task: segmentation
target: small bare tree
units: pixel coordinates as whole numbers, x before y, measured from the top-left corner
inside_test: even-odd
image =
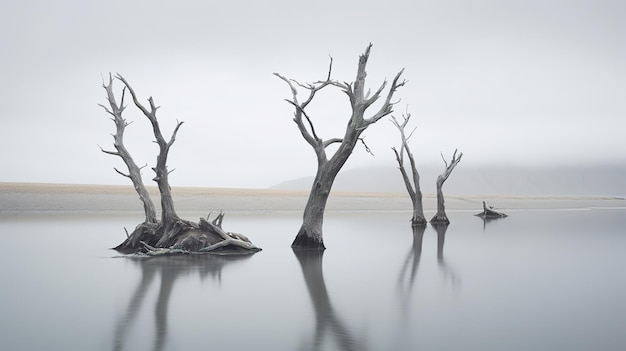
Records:
[[[386,95],[385,100],[379,110],[367,119],[364,114],[368,108],[380,98],[387,84],[386,80],[372,95],[365,89],[366,67],[372,45],[370,43],[364,53],[360,56],[357,70],[356,81],[349,83],[331,80],[332,62],[331,58],[328,74],[325,80],[307,84],[303,84],[276,73],[274,74],[287,83],[291,90],[292,98],[285,100],[294,107],[294,120],[301,134],[306,141],[315,151],[317,158],[317,171],[303,215],[303,223],[292,244],[293,248],[308,248],[325,249],[322,232],[324,211],[335,177],[348,159],[359,140],[363,141],[361,135],[367,128],[392,112],[394,103],[392,99],[398,88],[404,85],[405,81],[400,79],[403,70],[397,73]],[[313,100],[319,91],[329,86],[339,88],[348,96],[352,110],[343,138],[332,138],[324,140],[317,134],[312,120],[306,112],[306,108]],[[333,144],[339,144],[338,148],[330,158],[326,155],[326,148]],[[298,99],[298,88],[303,89],[309,93],[302,102]]]
[[[450,175],[455,167],[460,161],[463,155],[461,152],[457,157],[457,151],[456,148],[449,164],[442,154],[441,156],[443,160],[445,165],[445,169],[443,173],[438,176],[436,181],[437,199],[437,212],[435,216],[429,221],[432,223],[449,224],[449,220],[445,212],[444,197],[442,190],[443,185]]]
[[[400,152],[394,146],[392,148],[399,166],[400,171],[405,185],[411,199],[413,207],[413,213],[411,221],[413,226],[423,226],[427,224],[423,211],[422,194],[420,187],[420,176],[412,153],[407,142],[415,130],[414,128],[407,137],[405,130],[411,116],[408,112],[402,116],[404,120],[400,123],[394,116],[391,116],[391,120],[400,133],[401,141]],[[405,167],[404,160],[405,153],[407,155],[411,169],[411,178],[409,175]]]

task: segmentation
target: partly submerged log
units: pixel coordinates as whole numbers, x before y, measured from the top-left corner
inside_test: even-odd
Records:
[[[483,212],[477,214],[475,215],[485,219],[504,218],[509,216],[505,214],[494,210],[492,206],[487,206],[485,201],[483,201]]]
[[[246,236],[237,233],[225,232],[221,226],[224,214],[220,213],[213,221],[202,218],[196,223],[180,219],[170,227],[168,234],[171,238],[171,244],[164,246],[158,245],[165,231],[165,227],[159,224],[149,223],[140,223],[123,243],[113,249],[125,254],[144,254],[152,256],[198,253],[233,254],[245,254],[252,253],[262,250],[251,242]]]

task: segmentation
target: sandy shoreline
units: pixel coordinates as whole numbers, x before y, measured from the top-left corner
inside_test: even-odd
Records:
[[[132,186],[116,185],[49,184],[35,183],[0,183],[0,213],[135,213],[141,213],[142,207]],[[233,212],[268,212],[301,211],[306,203],[308,192],[303,190],[257,189],[171,187],[178,212],[208,213],[222,210]],[[480,211],[484,200],[503,210],[577,208],[626,208],[626,200],[612,197],[544,196],[468,195],[464,196],[446,195],[446,207],[448,211]],[[365,193],[337,192],[332,194],[327,207],[328,211],[411,211],[411,204],[407,193]],[[434,194],[425,194],[423,202],[427,215],[436,209],[436,200]],[[156,204],[159,200],[157,187],[148,187]]]

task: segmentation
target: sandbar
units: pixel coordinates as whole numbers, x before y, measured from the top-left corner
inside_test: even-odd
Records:
[[[142,213],[142,205],[132,186],[115,185],[61,184],[33,183],[0,183],[0,214],[21,213],[109,213]],[[220,211],[262,213],[302,211],[306,203],[308,191],[304,190],[222,188],[209,188],[173,186],[172,191],[177,212],[207,213]],[[446,211],[468,211],[481,212],[483,200],[497,208],[506,211],[559,209],[626,208],[626,199],[611,197],[554,196],[514,196],[497,194],[487,195],[446,195]],[[411,202],[408,193],[354,192],[333,192],[328,200],[327,211],[411,211]],[[423,203],[427,217],[436,210],[436,197],[432,194],[424,194]],[[159,203],[159,196],[157,187],[147,187],[157,208]]]

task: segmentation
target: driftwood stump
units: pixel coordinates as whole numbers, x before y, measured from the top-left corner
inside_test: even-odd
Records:
[[[503,218],[509,216],[505,214],[494,210],[492,206],[487,206],[485,201],[483,201],[483,212],[476,214],[476,216],[486,219]]]

